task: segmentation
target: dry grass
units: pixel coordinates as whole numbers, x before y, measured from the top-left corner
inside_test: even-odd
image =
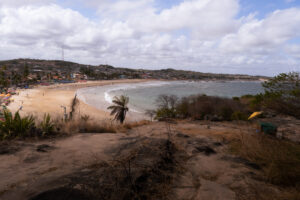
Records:
[[[150,124],[151,122],[147,120],[140,120],[142,121],[138,121],[129,123],[126,123],[122,126],[126,129],[130,129],[141,126]]]
[[[66,122],[60,122],[57,126],[58,132],[65,134],[84,133],[116,133],[116,130],[117,126],[107,121],[101,121],[97,122],[90,120],[92,121],[87,121],[79,119],[78,120],[74,120]]]
[[[238,200],[300,200],[300,188],[295,187],[293,188],[271,188],[267,186],[263,186],[262,184],[258,184],[252,183],[253,184],[248,184],[250,190],[248,191],[251,192],[244,195],[238,194]]]
[[[287,141],[281,140],[268,136],[261,134],[249,134],[241,133],[231,144],[231,152],[240,156],[241,157],[259,165],[263,171],[265,180],[271,183],[284,186],[299,186],[300,182],[300,145]]]

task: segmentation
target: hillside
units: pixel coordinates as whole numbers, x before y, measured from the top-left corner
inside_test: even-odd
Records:
[[[123,68],[115,67],[108,65],[100,65],[96,66],[90,65],[85,65],[72,62],[56,60],[47,60],[25,59],[16,59],[14,60],[0,61],[1,72],[0,77],[2,85],[5,77],[10,84],[11,85],[17,85],[22,82],[30,83],[55,81],[88,80],[97,80],[120,79],[155,79],[178,80],[251,80],[267,79],[267,77],[235,74],[221,74],[205,73],[190,71],[170,69],[152,70]]]

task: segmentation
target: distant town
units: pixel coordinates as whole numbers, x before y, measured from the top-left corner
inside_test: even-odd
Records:
[[[256,80],[267,79],[267,77],[258,76],[242,75],[221,74],[205,73],[189,71],[169,69],[155,70],[120,68],[107,65],[100,65],[96,66],[79,64],[77,63],[58,60],[47,60],[25,59],[16,59],[14,60],[0,61],[0,86],[1,90],[13,87],[18,87],[25,88],[34,85],[48,85],[57,83],[61,83],[84,82],[90,80],[103,80],[126,79],[148,79],[171,80]]]

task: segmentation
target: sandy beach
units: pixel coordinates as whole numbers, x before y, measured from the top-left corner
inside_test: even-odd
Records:
[[[41,86],[31,89],[23,90],[19,91],[19,95],[14,95],[14,101],[7,108],[13,112],[14,112],[21,108],[20,113],[22,115],[26,115],[31,114],[38,118],[42,118],[45,113],[49,113],[53,117],[62,117],[64,112],[62,106],[65,106],[67,110],[67,113],[70,112],[70,106],[71,102],[75,95],[77,90],[81,88],[99,86],[115,84],[130,83],[138,83],[147,81],[148,80],[137,79],[133,80],[119,80],[97,81],[91,81],[83,83],[60,84],[56,85],[46,86]],[[83,102],[79,100],[79,105],[77,110],[78,116],[89,115],[91,119],[98,120],[110,119],[111,118],[108,111],[104,110],[100,110],[88,105]]]

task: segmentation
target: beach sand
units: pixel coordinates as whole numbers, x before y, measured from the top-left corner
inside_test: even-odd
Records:
[[[81,88],[106,85],[127,83],[138,83],[148,81],[141,79],[136,79],[134,80],[119,80],[97,81],[91,81],[83,83],[60,84],[56,85],[46,86],[40,86],[33,89],[21,90],[18,95],[13,96],[14,101],[7,108],[13,112],[15,112],[20,109],[20,114],[25,116],[26,115],[33,115],[38,118],[43,117],[45,113],[49,113],[54,119],[58,117],[62,118],[64,113],[62,106],[66,107],[68,113],[70,112],[70,108],[71,102],[75,95],[77,90]],[[77,109],[77,116],[89,115],[91,119],[97,120],[101,120],[110,119],[111,117],[109,114],[108,110],[100,110],[93,107],[84,103],[84,102],[79,100],[79,105]],[[132,113],[129,117],[133,121]],[[134,118],[135,121],[137,118]]]

